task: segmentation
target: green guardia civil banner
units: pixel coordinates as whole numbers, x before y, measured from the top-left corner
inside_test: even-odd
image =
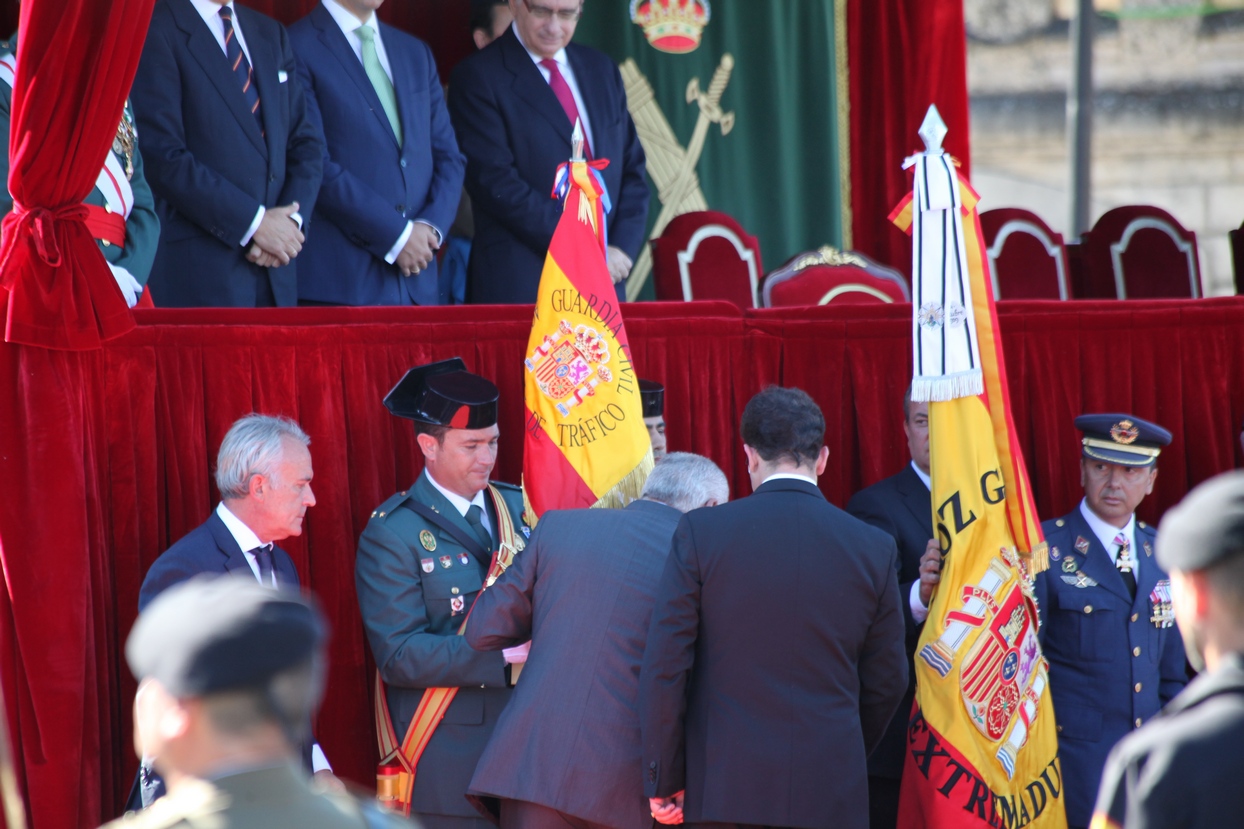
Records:
[[[631,112],[646,153],[652,200],[649,216],[650,237],[658,236],[670,218],[685,212],[708,209],[727,212],[760,241],[765,270],[769,272],[795,254],[825,245],[850,246],[845,0],[594,0],[586,3],[574,40],[601,49],[619,62]],[[629,280],[629,297],[651,296],[649,255],[646,248]]]

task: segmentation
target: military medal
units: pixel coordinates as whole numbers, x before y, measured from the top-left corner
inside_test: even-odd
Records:
[[[133,159],[136,142],[136,130],[133,118],[127,106],[123,111],[112,146],[112,150],[115,154],[124,156],[126,162],[125,171],[127,180],[132,180],[134,169]]]
[[[447,569],[452,566],[452,557],[447,555],[439,558],[440,563],[442,567]]]
[[[523,524],[520,528],[522,533],[525,537],[529,539],[531,532],[530,527]]]
[[[1076,572],[1078,568],[1075,558],[1066,558],[1062,564],[1062,569],[1064,573],[1072,574]]]
[[[462,614],[465,608],[465,600],[463,596],[454,596],[450,599],[452,615],[454,616]]]
[[[434,560],[431,558],[423,558],[420,562],[422,571],[425,573],[429,573],[433,572],[435,564]]]
[[[1150,620],[1156,628],[1163,629],[1171,627],[1174,623],[1174,617],[1170,591],[1170,579],[1162,579],[1156,583],[1150,597],[1152,613]]]
[[[1090,546],[1088,540],[1081,536],[1077,536],[1075,543],[1075,549],[1083,555],[1087,555]]]
[[[1073,575],[1062,575],[1061,579],[1066,583],[1080,589],[1097,586],[1097,582],[1082,571],[1078,571]]]
[[[460,563],[464,566],[468,565],[470,561],[469,555],[465,552],[459,554],[459,559]]]
[[[1050,559],[1056,562],[1061,560],[1061,554],[1057,546],[1052,546],[1050,549]]]
[[[431,552],[435,550],[437,546],[435,537],[431,531],[425,529],[420,532],[419,537],[421,543],[425,550]]]
[[[1142,545],[1144,550],[1147,557],[1152,557],[1153,553],[1153,549],[1151,544],[1147,540]]]

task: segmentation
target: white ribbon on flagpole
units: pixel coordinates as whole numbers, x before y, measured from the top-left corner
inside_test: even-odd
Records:
[[[927,150],[905,160],[904,169],[914,166],[913,227],[913,368],[912,401],[946,401],[965,396],[980,395],[984,392],[962,221],[962,203],[958,177],[952,160],[941,147],[947,129],[935,106],[931,106],[919,131]]]

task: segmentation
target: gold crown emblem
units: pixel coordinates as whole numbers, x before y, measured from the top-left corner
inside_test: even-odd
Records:
[[[1139,436],[1139,429],[1129,420],[1125,419],[1111,426],[1110,433],[1111,438],[1117,443],[1125,445],[1129,445],[1135,442]]]
[[[630,13],[632,21],[642,27],[646,38],[653,47],[668,53],[681,54],[693,51],[698,47],[703,29],[711,18],[710,0],[631,0]]]

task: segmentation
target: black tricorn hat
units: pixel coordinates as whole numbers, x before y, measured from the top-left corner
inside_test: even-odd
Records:
[[[392,414],[422,423],[464,429],[481,429],[497,424],[498,389],[493,383],[484,378],[467,371],[460,357],[411,368],[385,397],[383,402]]]
[[[642,405],[642,414],[643,418],[659,417],[663,415],[664,403],[664,386],[656,381],[638,379]]]

